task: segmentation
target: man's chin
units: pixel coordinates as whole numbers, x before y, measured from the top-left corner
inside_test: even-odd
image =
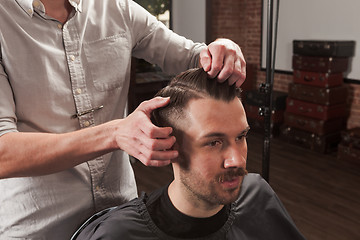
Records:
[[[223,197],[224,205],[227,204],[234,202],[238,198],[240,194],[240,190],[243,177],[238,177],[238,178],[230,180],[231,181],[225,181],[219,184],[221,184],[221,185]]]
[[[240,194],[240,187],[236,188],[230,189],[224,191],[222,197],[222,204],[225,205],[229,204],[237,200]]]

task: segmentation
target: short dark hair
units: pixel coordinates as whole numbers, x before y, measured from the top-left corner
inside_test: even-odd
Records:
[[[152,120],[155,125],[162,127],[171,127],[177,130],[179,126],[178,123],[186,117],[184,111],[186,108],[189,101],[194,99],[209,98],[229,102],[235,98],[240,96],[240,89],[237,89],[235,85],[229,86],[227,81],[220,83],[216,78],[214,79],[209,78],[208,74],[201,68],[194,69],[191,69],[184,72],[173,78],[167,86],[159,91],[155,96],[170,97],[170,103],[164,107],[156,109],[152,112]]]

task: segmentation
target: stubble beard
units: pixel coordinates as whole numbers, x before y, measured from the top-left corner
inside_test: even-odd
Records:
[[[180,172],[180,180],[183,185],[186,189],[188,193],[188,198],[193,199],[204,202],[210,206],[226,205],[234,202],[238,198],[240,194],[240,190],[242,182],[242,178],[237,187],[229,189],[224,189],[221,183],[235,177],[245,176],[248,172],[244,169],[238,169],[229,171],[223,174],[220,174],[210,181],[207,181],[201,178],[202,174],[182,169]]]

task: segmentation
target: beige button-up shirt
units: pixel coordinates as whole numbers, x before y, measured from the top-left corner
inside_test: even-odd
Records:
[[[130,77],[130,60],[132,55],[157,64],[169,73],[177,73],[197,65],[199,52],[206,45],[196,44],[173,33],[143,9],[130,0],[69,0],[74,9],[68,21],[64,24],[46,15],[46,10],[40,0],[1,0],[0,8],[0,136],[12,131],[63,133],[97,125],[118,118],[124,118]],[[120,151],[116,151],[62,172],[38,177],[0,179],[0,239],[68,239],[84,220],[99,210],[122,203],[136,197],[136,187],[133,172],[127,155]],[[92,109],[99,109],[75,118],[70,116],[85,112]]]

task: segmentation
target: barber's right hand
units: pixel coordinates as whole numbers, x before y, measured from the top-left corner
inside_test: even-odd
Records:
[[[155,109],[166,106],[169,102],[170,98],[157,97],[150,100],[142,102],[135,110],[134,112],[124,119],[120,120],[121,122],[118,126],[115,135],[116,142],[119,148],[141,161],[145,166],[164,166],[170,164],[171,160],[178,156],[178,152],[174,150],[170,150],[176,140],[174,136],[170,136],[172,129],[171,127],[157,127],[150,121],[151,112]]]

